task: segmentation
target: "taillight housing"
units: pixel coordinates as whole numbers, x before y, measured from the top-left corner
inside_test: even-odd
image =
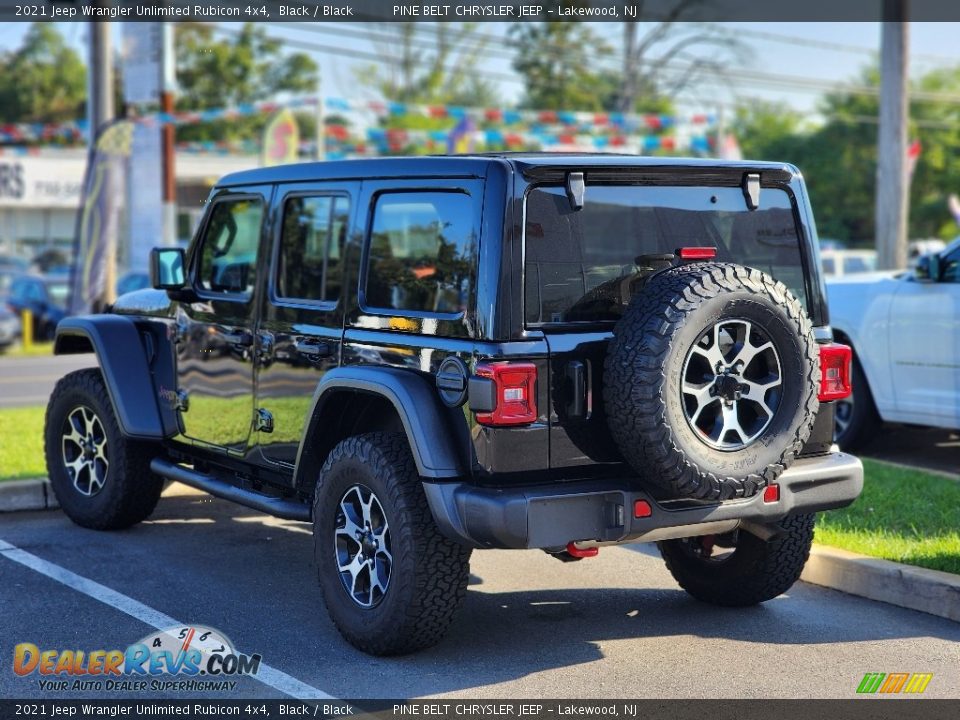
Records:
[[[529,424],[537,420],[536,391],[537,369],[535,363],[525,362],[492,362],[477,364],[475,371],[476,376],[492,380],[494,387],[494,406],[492,410],[476,413],[477,422],[485,425],[496,426],[507,426]]]
[[[837,343],[819,345],[820,353],[821,376],[819,392],[819,400],[822,402],[838,400],[846,398],[851,394],[851,373],[852,351],[849,346]]]

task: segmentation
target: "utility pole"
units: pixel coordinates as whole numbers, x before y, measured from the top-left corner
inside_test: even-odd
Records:
[[[165,123],[162,128],[162,147],[163,191],[162,195],[163,209],[163,226],[162,245],[174,246],[177,241],[176,178],[175,157],[175,126],[171,123]],[[162,113],[173,115],[175,109],[174,102],[175,80],[174,23],[165,22],[160,25],[161,38],[160,45],[161,50],[160,69],[160,104]]]
[[[908,0],[884,0],[881,40],[880,70],[881,74],[875,219],[878,264],[881,269],[899,269],[907,266],[907,225],[909,210],[908,182],[906,162],[907,145],[908,99]]]
[[[98,131],[115,118],[111,33],[111,24],[107,22],[91,22],[89,26],[89,48],[87,110],[89,133],[89,144],[92,149],[98,140]],[[117,250],[115,246],[112,251],[104,254],[106,265],[104,272],[104,282],[102,294],[94,304],[94,308],[98,311],[115,300]]]
[[[87,110],[89,125],[89,145],[95,144],[97,132],[103,125],[115,117],[113,90],[113,73],[111,53],[111,24],[107,22],[91,22],[89,26],[89,48]]]

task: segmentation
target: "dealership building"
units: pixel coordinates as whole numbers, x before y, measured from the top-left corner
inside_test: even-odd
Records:
[[[0,255],[12,255],[31,259],[41,252],[50,249],[72,250],[87,161],[87,151],[80,149],[49,150],[23,155],[0,151]],[[203,202],[216,181],[225,174],[258,166],[260,158],[253,156],[177,153],[175,160],[176,178],[177,234],[179,242],[188,242],[202,211]],[[162,244],[158,237],[155,244]]]

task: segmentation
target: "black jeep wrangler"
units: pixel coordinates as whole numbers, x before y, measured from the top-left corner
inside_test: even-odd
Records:
[[[279,517],[312,523],[320,587],[331,617],[349,642],[375,655],[409,652],[439,641],[464,596],[472,548],[539,548],[565,561],[591,557],[602,545],[655,541],[678,583],[699,600],[735,607],[759,603],[788,590],[801,573],[813,539],[814,512],[851,504],[863,486],[860,462],[832,448],[833,401],[849,393],[850,350],[831,342],[813,219],[800,173],[789,165],[613,156],[522,154],[310,163],[231,174],[215,187],[191,249],[156,249],[151,259],[154,288],[122,296],[107,314],[67,319],[58,325],[57,354],[96,352],[100,368],[71,373],[58,384],[46,413],[46,455],[51,482],[64,512],[80,526],[102,529],[125,528],[150,516],[168,479]]]

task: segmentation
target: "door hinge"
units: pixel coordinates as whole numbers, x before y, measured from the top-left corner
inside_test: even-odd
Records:
[[[274,429],[274,417],[267,409],[258,408],[256,414],[255,430],[258,432],[272,433]]]

